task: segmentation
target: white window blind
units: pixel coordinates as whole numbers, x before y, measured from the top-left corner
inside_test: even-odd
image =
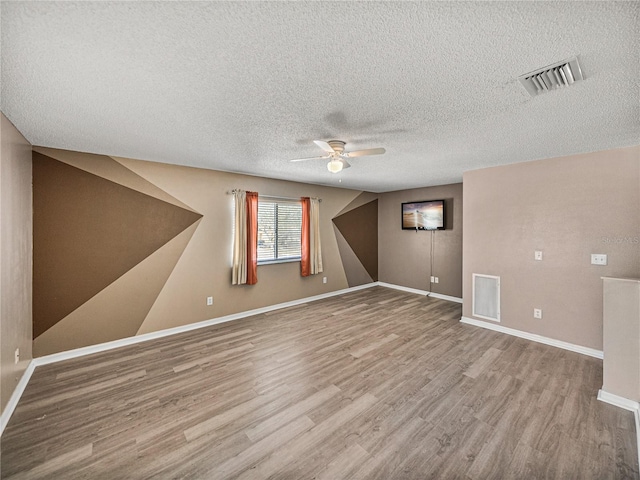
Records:
[[[302,209],[301,203],[292,201],[284,201],[259,198],[258,207],[258,251],[257,256],[258,262],[269,262],[281,260],[296,260],[301,258],[301,231]]]

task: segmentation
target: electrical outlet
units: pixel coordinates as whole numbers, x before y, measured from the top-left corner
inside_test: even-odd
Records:
[[[591,264],[594,265],[607,265],[607,255],[605,254],[591,254]]]
[[[323,277],[323,284],[326,284],[327,282],[327,277]]]
[[[16,348],[14,356],[14,360],[15,364],[17,364],[19,363],[20,355],[20,349],[18,348]]]
[[[430,277],[430,282],[433,283],[435,283],[435,277],[433,276]]]
[[[206,302],[207,306],[209,306],[213,305],[213,298],[212,296],[208,296]]]
[[[542,309],[535,309],[534,307],[534,318],[538,319],[542,319]]]
[[[534,254],[534,259],[538,261],[541,261],[542,259],[542,251],[535,251]]]
[[[439,277],[435,277],[435,283],[438,284],[439,282]]]

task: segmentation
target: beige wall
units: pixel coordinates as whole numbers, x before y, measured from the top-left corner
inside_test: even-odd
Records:
[[[602,276],[625,277],[640,277],[640,146],[562,157],[466,172],[464,177],[463,315],[472,317],[472,273],[496,275],[501,277],[501,325],[594,349],[602,349],[602,317],[603,313]],[[590,265],[591,253],[608,254],[608,266]],[[533,319],[533,308],[543,309],[543,319]],[[534,250],[543,250],[543,261],[534,261]]]
[[[248,310],[341,289],[347,288],[346,276],[339,257],[331,220],[341,209],[361,192],[198,169],[177,167],[147,162],[123,161],[124,164],[203,215],[203,220],[191,239],[192,247],[185,252],[165,287],[166,292],[153,307],[158,316],[139,333],[175,326],[176,322],[189,323],[185,312],[191,313],[194,318],[205,319]],[[234,187],[263,194],[295,198],[306,196],[321,198],[321,235],[324,273],[308,277],[300,277],[300,262],[258,266],[258,284],[251,286],[231,286],[231,275],[233,212],[233,197],[225,193]],[[207,295],[214,295],[214,305],[209,308],[204,303]],[[328,279],[327,285],[321,282],[324,276]]]
[[[462,214],[463,206],[462,195],[463,191],[462,184],[447,185],[383,193],[379,195],[379,279],[383,282],[439,293],[455,297],[462,298]],[[446,199],[446,230],[432,232],[422,231],[416,232],[401,229],[401,203],[414,201]],[[439,283],[430,285],[431,264],[430,257],[432,234],[434,243],[433,276],[439,277]]]
[[[616,395],[640,403],[640,279],[621,279],[605,277],[603,281],[604,308],[603,325],[603,390],[608,393]]]
[[[129,241],[151,244],[141,231],[129,240],[123,238],[136,215],[142,222],[153,211],[167,211],[166,224],[178,225],[173,208],[157,209],[157,200],[198,213],[198,219],[190,225],[191,220],[168,232],[158,245],[130,261],[123,272],[95,283],[97,291],[86,293],[74,310],[37,330],[43,332],[34,339],[34,356],[42,355],[178,326],[342,289],[348,287],[346,266],[341,259],[332,220],[360,195],[360,191],[310,185],[214,171],[37,147],[34,147],[34,180],[43,162],[64,163],[49,171],[58,177],[45,176],[34,183],[36,240],[54,235],[66,238],[57,242],[61,249],[71,245],[73,251],[64,253],[72,264],[75,255],[82,256],[82,262],[93,261],[94,256],[105,256],[102,262],[119,263],[113,241],[121,245]],[[301,278],[299,262],[258,266],[258,284],[251,286],[231,286],[231,261],[233,222],[233,197],[226,193],[235,188],[256,191],[261,194],[297,198],[304,196],[321,197],[321,231],[324,273],[319,275]],[[76,206],[87,202],[89,211],[111,225],[102,235],[93,235],[87,245],[81,229],[74,225],[82,211],[76,212]],[[47,215],[41,216],[38,198],[45,188],[51,188]],[[99,195],[120,195],[121,201],[109,203],[90,198]],[[73,177],[73,187],[55,190],[66,182],[65,175]],[[92,268],[75,268],[75,275],[91,275]],[[41,278],[33,277],[39,288],[46,289],[46,282],[56,281],[50,276],[41,286]],[[35,246],[34,259],[40,258],[40,243]],[[214,305],[206,306],[206,296],[214,296]],[[69,168],[83,170],[68,175]],[[85,282],[75,279],[76,285]]]
[[[0,225],[2,226],[0,236],[0,311],[0,405],[3,411],[18,382],[32,357],[32,199],[31,176],[31,146],[26,140],[4,115],[0,113]],[[18,364],[14,364],[14,353],[16,348],[20,348],[20,360]]]

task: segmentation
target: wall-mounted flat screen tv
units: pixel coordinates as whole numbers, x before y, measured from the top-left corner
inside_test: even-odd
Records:
[[[431,200],[429,201],[423,201],[402,203],[402,229],[407,230],[445,230],[445,200]]]

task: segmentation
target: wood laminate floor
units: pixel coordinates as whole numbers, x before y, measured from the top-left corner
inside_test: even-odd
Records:
[[[375,286],[348,294],[166,338],[37,368],[2,437],[2,479],[180,479],[530,479],[539,478],[580,479],[639,478],[633,414],[595,400],[602,381],[602,361],[589,357],[460,323],[461,308],[458,304]]]

